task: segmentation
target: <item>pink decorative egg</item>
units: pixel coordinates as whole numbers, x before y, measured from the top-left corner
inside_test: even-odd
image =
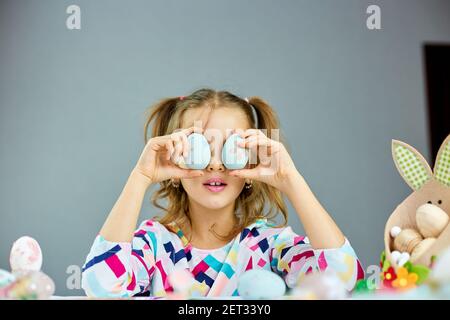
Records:
[[[40,271],[42,264],[42,252],[40,247],[37,241],[32,238],[27,236],[23,236],[14,242],[11,250],[10,257],[10,263],[11,269],[13,273],[19,272],[30,271]]]

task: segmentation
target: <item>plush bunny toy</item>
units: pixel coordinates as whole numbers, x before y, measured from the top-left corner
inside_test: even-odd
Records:
[[[395,164],[399,172],[408,185],[413,189],[413,193],[409,196],[396,208],[387,221],[384,235],[386,258],[390,260],[394,267],[400,266],[409,261],[415,264],[430,266],[432,257],[437,255],[450,245],[450,226],[449,222],[450,204],[450,134],[440,147],[433,171],[420,153],[408,144],[396,140],[392,140],[392,153]]]

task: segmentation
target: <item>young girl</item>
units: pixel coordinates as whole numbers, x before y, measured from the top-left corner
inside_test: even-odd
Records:
[[[194,294],[204,296],[225,296],[238,295],[237,287],[239,276],[249,269],[266,269],[279,274],[290,288],[295,286],[300,278],[309,272],[334,270],[350,291],[358,280],[363,277],[363,271],[353,249],[336,224],[315,197],[281,142],[271,138],[272,132],[279,128],[278,119],[273,109],[259,97],[243,99],[226,91],[219,92],[208,89],[201,89],[185,97],[168,98],[153,106],[145,126],[146,145],[123,190],[93,244],[83,268],[82,286],[88,296],[113,297],[126,297],[138,295],[165,296],[174,291],[170,275],[180,268],[189,271],[195,279]],[[203,133],[211,129],[223,133],[223,140],[209,139],[212,160],[204,170],[185,169],[176,163],[188,155],[190,147],[187,137],[194,132]],[[244,139],[239,145],[257,155],[264,149],[267,155],[266,160],[251,164],[240,170],[229,170],[222,164],[221,149],[226,138],[236,132]],[[161,219],[150,219],[142,222],[136,230],[137,221],[145,193],[149,186],[158,183],[161,187],[152,196],[153,204],[166,212]],[[299,236],[287,225],[287,213],[283,195],[290,200],[304,226],[307,237]],[[280,212],[284,218],[284,224],[278,227],[271,222]],[[153,122],[152,135],[147,139],[148,126]],[[161,199],[167,200],[167,208],[157,202]]]

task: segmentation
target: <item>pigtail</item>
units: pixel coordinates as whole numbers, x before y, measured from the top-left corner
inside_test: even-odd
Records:
[[[248,103],[252,105],[255,110],[257,117],[258,125],[258,129],[268,129],[265,133],[269,138],[282,142],[290,154],[291,149],[284,135],[280,129],[280,123],[277,115],[273,107],[270,106],[266,101],[259,97],[252,97],[248,99]],[[278,129],[277,134],[273,129]]]
[[[149,139],[148,130],[153,121],[153,124],[151,133],[151,137],[166,135],[167,130],[169,126],[170,121],[176,109],[179,98],[178,97],[174,98],[167,98],[160,101],[149,108],[148,113],[144,127],[144,140],[146,144]]]

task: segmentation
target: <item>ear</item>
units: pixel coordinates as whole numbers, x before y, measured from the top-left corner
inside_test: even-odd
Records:
[[[419,152],[409,145],[403,142],[395,140],[392,140],[392,153],[395,164],[400,174],[406,182],[413,190],[417,190],[421,188],[425,183],[433,177],[433,174],[430,167],[427,162]]]
[[[437,180],[446,185],[450,187],[450,136],[449,134],[442,144],[438,152],[434,168],[434,175]]]

